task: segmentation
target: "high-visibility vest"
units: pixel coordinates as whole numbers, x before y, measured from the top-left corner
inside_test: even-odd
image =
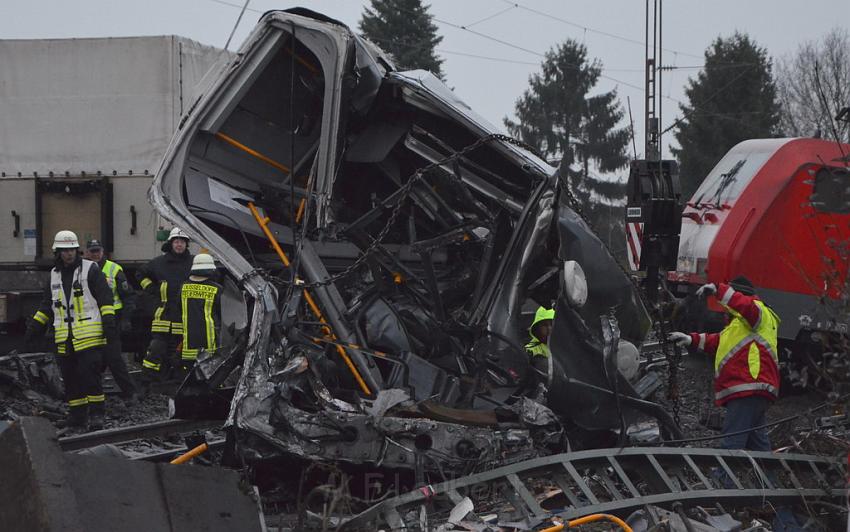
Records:
[[[547,344],[539,341],[540,340],[535,340],[525,345],[526,351],[532,356],[540,356],[549,357],[551,353]]]
[[[188,281],[183,284],[181,291],[182,319],[182,330],[183,338],[181,358],[185,360],[195,360],[201,348],[213,354],[218,348],[219,339],[217,333],[220,328],[218,311],[215,306],[216,298],[219,294],[220,288],[216,283],[204,283]]]
[[[104,335],[101,311],[90,289],[88,282],[89,271],[96,263],[84,259],[79,267],[74,270],[71,291],[71,301],[67,300],[63,286],[61,272],[55,267],[51,272],[51,290],[53,302],[53,315],[54,337],[59,353],[63,355],[66,351],[66,343],[70,335],[73,348],[75,352],[95,347],[106,345],[107,341]],[[104,306],[104,311],[111,310],[111,306]]]
[[[726,309],[731,315],[731,321],[720,334],[715,357],[715,400],[721,404],[731,399],[752,395],[760,395],[775,399],[778,395],[779,382],[778,361],[778,340],[777,333],[780,320],[769,306],[756,299],[753,303],[760,308],[760,319],[754,328],[738,313],[730,308]]]
[[[116,311],[123,309],[123,303],[117,289],[117,282],[116,278],[119,272],[123,272],[123,268],[118,264],[107,259],[102,266],[102,270],[106,278],[108,284],[113,294],[113,307]]]

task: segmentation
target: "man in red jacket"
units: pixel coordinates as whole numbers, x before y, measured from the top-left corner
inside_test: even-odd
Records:
[[[709,284],[703,285],[697,292],[698,296],[714,295],[727,312],[728,324],[720,333],[691,333],[673,332],[667,337],[681,346],[692,346],[715,356],[715,374],[714,387],[716,404],[727,408],[723,429],[724,438],[721,447],[729,449],[746,449],[758,451],[770,451],[771,447],[765,428],[750,430],[765,424],[765,415],[770,404],[778,397],[780,380],[778,366],[777,333],[780,320],[772,309],[762,302],[755,293],[752,283],[746,277],[740,276],[729,283]]]

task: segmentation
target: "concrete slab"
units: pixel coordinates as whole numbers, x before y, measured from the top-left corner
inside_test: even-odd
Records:
[[[31,531],[70,531],[103,532],[121,530],[126,532],[159,531],[167,532],[184,530],[219,532],[264,530],[259,503],[253,498],[253,488],[243,483],[238,473],[224,469],[196,466],[146,463],[115,458],[67,454],[60,450],[53,427],[46,419],[22,417],[0,435],[0,471],[4,472],[0,486],[0,530]]]

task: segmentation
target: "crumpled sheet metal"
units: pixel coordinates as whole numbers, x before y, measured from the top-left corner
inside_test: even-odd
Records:
[[[357,184],[358,172],[348,172],[340,139],[350,137],[352,147],[371,119],[385,125],[381,104],[393,113],[401,107],[407,115],[398,127],[407,128],[380,140],[397,144],[358,154],[357,164],[379,166],[382,172],[437,161],[458,148],[456,135],[466,143],[497,132],[430,73],[388,73],[386,64],[347,28],[320,15],[301,10],[296,13],[273,12],[264,16],[234,61],[187,117],[170,147],[150,194],[156,210],[207,246],[240,284],[249,307],[249,330],[242,368],[226,423],[270,443],[273,448],[307,458],[325,458],[408,467],[415,456],[456,447],[462,437],[473,442],[462,448],[486,456],[523,456],[535,452],[529,441],[529,429],[577,416],[579,423],[608,429],[617,427],[615,398],[604,394],[577,394],[569,378],[609,389],[603,366],[605,341],[598,329],[598,319],[613,306],[624,338],[639,346],[650,322],[634,287],[601,242],[570,207],[563,184],[552,167],[523,148],[497,137],[487,145],[500,166],[487,168],[472,158],[438,167],[447,189],[477,195],[469,204],[452,211],[433,184],[423,180],[411,195],[411,204],[426,214],[410,224],[425,224],[426,234],[406,244],[455,231],[431,220],[433,212],[451,210],[444,219],[470,223],[463,217],[488,202],[494,206],[461,241],[463,246],[496,241],[494,256],[483,279],[451,287],[474,288],[474,304],[454,308],[451,318],[463,320],[458,334],[428,301],[428,294],[411,297],[412,290],[379,290],[374,275],[383,265],[370,262],[367,273],[353,280],[314,288],[316,297],[338,341],[386,351],[426,367],[448,383],[447,402],[475,396],[459,392],[455,381],[478,382],[481,367],[489,367],[500,381],[497,404],[527,384],[529,374],[523,306],[531,298],[543,305],[557,296],[563,281],[552,273],[565,259],[583,263],[590,289],[587,306],[574,310],[559,296],[551,343],[553,371],[548,408],[521,400],[513,404],[520,428],[472,427],[426,419],[403,419],[390,413],[404,401],[390,387],[388,371],[357,348],[347,351],[376,396],[369,412],[360,402],[336,396],[332,386],[323,386],[322,375],[296,377],[284,368],[293,354],[288,340],[299,336],[296,307],[303,307],[300,288],[286,302],[265,274],[254,268],[240,249],[249,239],[243,234],[234,243],[194,214],[183,192],[192,141],[213,135],[290,35],[328,44],[312,50],[324,69],[326,85],[340,90],[325,92],[321,120],[322,133],[308,173],[314,188],[304,214],[316,233],[301,241],[293,259],[307,282],[324,280],[329,270],[318,250],[322,242],[362,247],[344,228],[332,227],[331,200],[353,210],[342,195]],[[404,329],[399,314],[433,332],[427,345]],[[380,258],[411,272],[410,267],[382,248]],[[408,261],[418,260],[422,270],[430,269],[425,255],[414,252]],[[450,283],[430,275],[429,291]],[[401,187],[408,169],[386,180]],[[308,394],[315,405],[295,405],[298,396]],[[356,220],[365,213],[356,210],[343,218]],[[404,212],[395,229],[404,235]],[[374,233],[358,228],[368,244]],[[229,183],[237,190],[247,174]],[[325,357],[339,356],[329,344]],[[381,154],[392,164],[371,160]],[[257,231],[237,224],[231,230]],[[190,157],[203,157],[203,150],[197,148]],[[208,177],[226,181],[225,172]],[[357,314],[355,301],[362,303],[363,314]],[[356,67],[360,82],[348,75]],[[535,293],[528,286],[542,279]],[[472,391],[490,393],[490,385]],[[279,218],[274,223],[292,233]]]

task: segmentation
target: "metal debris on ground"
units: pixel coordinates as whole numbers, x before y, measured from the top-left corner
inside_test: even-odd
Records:
[[[477,513],[467,519],[480,522],[479,514],[497,512],[497,525],[522,529],[535,529],[554,519],[569,520],[588,515],[604,513],[628,514],[647,505],[659,505],[671,508],[693,509],[699,506],[720,504],[729,509],[751,506],[796,504],[808,499],[831,504],[839,503],[846,495],[846,475],[842,460],[803,455],[707,449],[628,448],[576,452],[536,459],[422,488],[382,502],[348,521],[343,530],[363,530],[388,526],[394,529],[429,530],[446,523],[451,510],[467,496],[471,497]],[[561,490],[558,496],[542,495],[539,490],[553,485]],[[660,518],[650,513],[649,518],[655,525]],[[423,511],[426,525],[422,526]]]
[[[221,264],[226,330],[218,353],[202,352],[171,403],[151,396],[139,408],[127,408],[131,425],[59,440],[61,448],[155,460],[190,459],[198,449],[213,450],[194,459],[243,471],[262,491],[265,514],[282,530],[325,529],[494,530],[562,528],[595,514],[626,520],[634,530],[737,530],[764,516],[745,512],[763,506],[805,508],[811,520],[841,517],[834,507],[846,494],[844,462],[834,459],[840,447],[817,447],[848,436],[846,412],[824,412],[805,433],[795,426],[788,450],[799,454],[645,447],[696,436],[717,434],[698,424],[699,395],[712,377],[689,371],[690,358],[668,345],[659,313],[586,222],[564,175],[523,143],[499,134],[430,72],[397,72],[389,56],[338,22],[302,8],[266,13],[238,54],[184,116],[150,192],[155,210],[203,244]],[[51,374],[49,356],[15,355],[0,358],[0,394],[46,404],[39,393],[62,397]],[[544,371],[536,371],[525,348],[531,316],[538,307],[555,308]],[[194,433],[223,426],[221,434]],[[176,419],[162,421],[168,408]]]

